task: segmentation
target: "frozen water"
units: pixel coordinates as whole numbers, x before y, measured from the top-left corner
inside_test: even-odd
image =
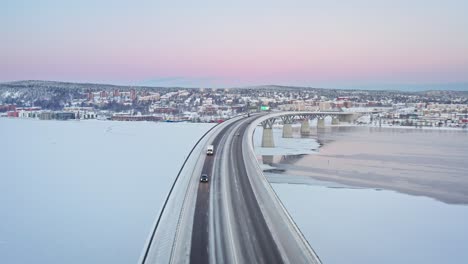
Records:
[[[311,245],[324,263],[332,264],[351,263],[429,263],[464,263],[468,257],[468,206],[446,204],[426,197],[411,196],[391,191],[379,191],[371,189],[328,188],[323,186],[288,184],[272,184],[275,190],[291,215]]]
[[[265,173],[277,194],[302,232],[324,263],[465,263],[468,258],[468,206],[466,206],[466,166],[467,150],[466,131],[448,131],[354,127],[344,128],[340,127],[331,129],[314,135],[322,144],[319,153],[285,157],[261,157],[268,162],[263,168],[274,173]],[[352,179],[362,179],[358,184]],[[261,140],[257,137],[257,147]],[[386,188],[396,190],[387,192]],[[413,194],[407,195],[395,191]]]
[[[171,185],[186,156],[200,136],[210,128],[211,124],[133,122],[89,121],[47,121],[10,119],[2,118],[0,122],[0,220],[0,263],[136,263]]]

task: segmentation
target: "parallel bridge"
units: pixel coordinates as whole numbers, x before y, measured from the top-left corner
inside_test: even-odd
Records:
[[[325,128],[325,117],[332,117],[332,125],[337,125],[341,122],[352,122],[358,118],[362,113],[342,112],[306,112],[302,111],[300,112],[280,112],[269,114],[265,120],[261,121],[261,125],[263,126],[262,147],[274,147],[274,142],[272,128],[277,120],[281,120],[283,124],[283,132],[282,134],[283,138],[292,138],[292,124],[299,122],[301,123],[300,131],[302,135],[309,135],[311,130],[310,125],[310,120],[317,119],[317,128],[321,129]]]

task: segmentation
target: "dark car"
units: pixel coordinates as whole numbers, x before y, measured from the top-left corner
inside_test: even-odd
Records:
[[[200,182],[208,182],[209,178],[208,180],[208,175],[206,174],[202,174],[200,180]]]

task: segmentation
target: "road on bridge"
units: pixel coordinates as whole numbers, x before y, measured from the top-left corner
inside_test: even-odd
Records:
[[[190,263],[208,263],[212,262],[221,263],[282,263],[282,257],[263,216],[248,177],[242,154],[242,140],[248,126],[254,117],[250,117],[228,125],[217,135],[213,142],[216,153],[212,156],[207,156],[204,163],[203,172],[209,175],[209,183],[199,183],[193,226],[190,257]],[[223,219],[226,217],[232,217],[232,219]]]
[[[213,133],[203,144],[203,148],[210,144],[214,145],[214,154],[209,156],[204,151],[195,156],[189,156],[192,160],[191,167],[187,167],[186,173],[181,169],[183,177],[174,185],[175,193],[168,196],[167,205],[173,210],[163,210],[148,241],[141,259],[143,264],[164,263],[224,263],[322,263],[292,220],[271,186],[263,175],[261,169],[258,165],[252,144],[252,134],[257,124],[282,113],[267,114],[248,117],[237,117],[227,121],[215,129]],[[208,174],[209,182],[200,182],[201,174]]]

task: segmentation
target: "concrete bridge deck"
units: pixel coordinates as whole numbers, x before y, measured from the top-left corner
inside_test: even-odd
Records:
[[[283,132],[282,134],[283,138],[292,138],[292,124],[299,122],[301,123],[301,128],[300,130],[302,135],[309,135],[311,130],[310,125],[310,120],[317,119],[317,128],[321,129],[325,127],[325,118],[330,117],[332,118],[331,125],[337,125],[341,122],[348,122],[350,123],[356,120],[362,113],[344,112],[324,112],[318,111],[314,112],[310,111],[302,111],[294,112],[291,111],[287,112],[271,112],[263,117],[261,123],[263,127],[262,143],[262,147],[274,147],[274,141],[272,129],[277,120],[281,120],[283,124]]]

